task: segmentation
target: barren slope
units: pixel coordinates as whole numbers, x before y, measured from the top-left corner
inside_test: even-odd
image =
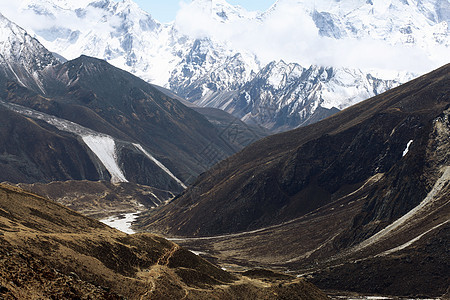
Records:
[[[120,295],[133,299],[147,298],[156,299],[171,299],[184,297],[188,299],[275,299],[277,294],[287,298],[304,299],[326,299],[325,295],[302,279],[290,278],[279,280],[267,281],[234,275],[220,269],[181,247],[160,237],[150,234],[128,235],[112,229],[101,223],[78,214],[58,204],[40,197],[9,186],[0,185],[0,297],[27,299],[33,298],[48,299],[55,297],[59,298],[106,299],[120,299]]]
[[[278,267],[300,274],[310,274],[319,288],[403,296],[440,296],[446,293],[449,283],[447,274],[450,267],[448,263],[450,203],[450,96],[450,64],[407,84],[352,107],[314,125],[266,138],[252,145],[201,175],[193,186],[169,204],[143,216],[137,223],[145,230],[158,231],[179,238],[175,240],[189,248],[200,251],[225,266],[265,266]]]

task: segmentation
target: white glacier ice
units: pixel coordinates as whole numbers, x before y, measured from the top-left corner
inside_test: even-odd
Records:
[[[164,171],[172,178],[182,187],[185,189],[188,187],[180,180],[166,167],[159,161],[155,158],[149,153],[139,144],[133,144],[134,146],[144,154],[151,160],[159,167]]]
[[[88,147],[92,150],[102,163],[111,175],[111,182],[114,183],[124,182],[128,182],[118,164],[117,157],[116,147],[114,139],[112,137],[104,135],[88,135],[86,136],[82,136],[82,139]]]
[[[128,182],[120,168],[117,161],[117,157],[115,143],[114,139],[110,136],[96,132],[90,129],[73,122],[60,118],[19,105],[0,101],[1,104],[16,112],[36,119],[42,120],[62,131],[73,133],[81,137],[83,141],[98,158],[111,175],[111,182],[115,183],[122,182]]]

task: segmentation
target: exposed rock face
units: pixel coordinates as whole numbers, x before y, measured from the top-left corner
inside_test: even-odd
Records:
[[[444,197],[448,191],[444,188],[435,186],[439,182],[448,182],[449,178],[448,170],[450,159],[450,146],[449,139],[450,135],[449,108],[435,118],[432,123],[422,127],[426,134],[421,135],[421,139],[412,141],[411,145],[416,144],[417,150],[410,149],[405,155],[405,159],[399,165],[388,172],[373,193],[360,214],[356,216],[351,231],[351,239],[347,235],[342,239],[353,244],[360,242],[375,232],[379,231],[414,209],[425,199],[432,197],[431,193],[437,193],[436,197]],[[444,101],[447,96],[443,95],[439,100]]]

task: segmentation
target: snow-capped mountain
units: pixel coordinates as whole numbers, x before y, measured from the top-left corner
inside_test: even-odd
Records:
[[[27,23],[16,16],[16,21],[37,36],[47,48],[69,59],[83,54],[105,59],[114,65],[131,72],[149,82],[166,87],[198,105],[222,108],[245,120],[278,130],[293,128],[325,115],[324,111],[341,109],[407,81],[437,60],[444,60],[449,46],[449,30],[450,6],[447,0],[379,0],[355,1],[319,0],[315,1],[291,0],[278,0],[267,12],[249,12],[241,7],[231,5],[224,0],[196,0],[183,5],[175,21],[164,25],[138,7],[132,0],[116,1],[110,0],[69,2],[65,0],[23,0],[18,11],[36,21]],[[280,84],[275,78],[290,79]]]
[[[294,63],[288,64],[283,61],[271,63],[259,72],[254,79],[246,83],[232,99],[225,99],[220,103],[214,103],[220,108],[237,116],[249,123],[263,124],[273,131],[281,131],[300,126],[311,124],[331,115],[342,109],[383,92],[400,84],[398,80],[382,80],[356,69],[311,66],[306,68]]]
[[[0,58],[0,112],[5,126],[0,133],[3,147],[0,151],[0,167],[6,167],[1,179],[13,182],[25,182],[67,180],[110,180],[114,182],[128,182],[142,184],[173,192],[179,192],[186,187],[185,183],[204,171],[218,160],[229,156],[243,147],[239,140],[228,138],[226,129],[221,129],[221,118],[231,118],[225,113],[225,117],[218,117],[214,112],[210,112],[214,124],[201,114],[189,108],[154,86],[127,72],[119,69],[102,60],[83,55],[73,60],[60,62],[35,39],[1,15],[0,43],[2,52]],[[254,134],[249,140],[256,140],[260,135]]]
[[[41,83],[41,72],[48,67],[56,65],[58,61],[53,54],[46,49],[34,38],[28,34],[22,28],[11,22],[0,13],[0,72],[7,78],[11,78],[18,81],[23,85],[34,89],[38,89],[45,93]]]
[[[67,5],[65,1],[48,0],[44,1],[28,0],[21,2],[20,11],[46,21],[50,19],[57,20],[44,27],[31,25],[27,29],[35,34],[46,47],[68,59],[74,59],[82,54],[105,59],[114,65],[131,72],[149,82],[163,86],[168,86],[170,80],[184,82],[186,74],[180,74],[184,79],[173,79],[172,71],[185,72],[189,68],[197,71],[196,77],[201,78],[205,73],[209,73],[220,64],[224,63],[237,53],[231,47],[211,42],[207,39],[199,40],[188,37],[180,33],[174,24],[162,24],[155,20],[150,15],[139,8],[137,4],[130,0],[116,2],[111,0],[91,1],[83,1],[76,4]],[[191,60],[196,54],[200,55],[209,51],[208,60],[202,61],[201,68],[196,68],[196,60]],[[61,16],[65,16],[65,22],[59,22]]]
[[[279,0],[268,14],[272,13],[280,5],[286,5],[286,2],[295,2],[294,8],[305,11],[311,16],[319,31],[320,35],[339,39],[344,37],[363,38],[369,38],[379,40],[386,40],[393,44],[417,44],[422,47],[432,46],[437,43],[448,45],[449,41],[447,33],[450,16],[450,3],[445,0],[394,0],[386,1],[374,0],[360,1],[354,0],[338,1],[332,0],[302,1]]]

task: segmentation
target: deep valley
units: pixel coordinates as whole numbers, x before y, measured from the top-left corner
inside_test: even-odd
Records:
[[[174,22],[160,23],[133,0],[34,0],[0,1],[0,299],[345,299],[450,299],[450,88],[449,39],[450,5],[448,0],[329,0],[305,1],[276,0],[266,11],[252,11],[224,0],[196,0],[180,3]]]

